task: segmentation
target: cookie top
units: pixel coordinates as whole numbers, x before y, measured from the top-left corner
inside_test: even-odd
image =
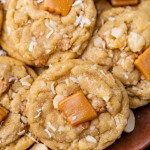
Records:
[[[141,54],[147,49],[149,48],[150,44],[150,12],[148,11],[150,3],[150,1],[143,1],[139,6],[132,8],[133,7],[121,8],[113,8],[103,13],[102,17],[104,20],[100,27],[95,33],[95,34],[92,38],[88,47],[84,54],[83,58],[107,67],[125,86],[130,98],[130,107],[134,108],[145,105],[150,102],[150,82],[145,79],[139,70],[135,67],[134,62],[138,57]],[[110,16],[106,17],[103,16]]]
[[[128,98],[127,94],[122,84],[116,79],[108,71],[104,70],[104,68],[86,61],[78,60],[70,60],[66,62],[57,63],[41,74],[33,84],[30,90],[29,99],[27,104],[28,120],[32,131],[35,136],[47,146],[52,149],[61,149],[65,150],[77,149],[84,150],[103,149],[113,143],[121,134],[125,127],[127,120],[129,111]],[[83,99],[83,95],[87,99],[86,104],[82,106],[87,108],[87,105],[90,105],[97,115],[97,117],[91,120],[86,122],[82,122],[77,125],[71,125],[68,120],[65,114],[69,112],[67,109],[75,110],[75,114],[79,112],[77,110],[82,108],[81,103],[77,103],[80,105],[76,105],[77,101],[71,102],[77,96],[79,96],[79,91],[82,92],[82,96],[80,95]],[[61,108],[61,103],[69,100],[73,105],[68,105],[64,114]],[[76,121],[76,119],[79,119],[78,116],[72,116],[71,121]],[[86,110],[92,109],[88,107]],[[88,113],[89,117],[92,114]],[[77,115],[82,116],[80,113]]]
[[[2,40],[1,44],[3,48],[9,53],[9,55],[14,57],[30,65],[39,66],[45,66],[58,61],[77,57],[77,56],[81,55],[87,44],[92,34],[96,19],[96,11],[95,6],[93,0],[76,0],[72,6],[71,5],[71,10],[67,16],[58,15],[54,13],[50,13],[49,11],[45,11],[41,8],[44,2],[40,2],[33,0],[28,1],[24,0],[11,0],[9,3],[6,15],[6,19],[3,27]]]
[[[30,87],[36,77],[36,75],[32,69],[28,67],[23,63],[12,58],[5,56],[1,56],[0,59],[0,110],[0,117],[1,121],[0,130],[0,146],[1,148],[6,146],[14,142],[22,136],[28,131],[26,114],[25,110],[26,106],[26,100],[27,102],[26,96],[28,93]],[[5,113],[7,110],[7,114],[5,118],[1,119]],[[3,113],[3,109],[5,110]]]

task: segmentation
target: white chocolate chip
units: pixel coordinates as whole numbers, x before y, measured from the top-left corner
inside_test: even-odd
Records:
[[[134,114],[130,109],[130,114],[126,127],[124,131],[128,133],[132,132],[134,130],[135,126],[135,118]]]

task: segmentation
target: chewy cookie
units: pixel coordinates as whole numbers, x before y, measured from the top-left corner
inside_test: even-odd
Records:
[[[0,149],[13,149],[17,150],[17,147],[20,147],[20,149],[24,150],[25,148],[24,147],[28,148],[33,142],[32,140],[25,136],[24,136],[28,131],[28,127],[25,109],[26,109],[26,103],[27,101],[26,96],[31,85],[35,79],[36,75],[32,69],[31,69],[21,62],[6,56],[1,56],[0,59],[0,111]],[[20,145],[21,145],[22,145],[22,149],[21,147]]]
[[[68,15],[64,16],[59,15],[55,13],[43,10],[43,1],[41,2],[33,0],[11,0],[9,3],[6,15],[6,19],[3,27],[2,40],[1,44],[3,48],[7,51],[9,55],[14,57],[30,65],[39,66],[45,66],[58,61],[76,57],[81,55],[87,44],[92,34],[96,19],[96,11],[95,6],[93,0],[77,0],[72,4],[71,9]]]
[[[150,102],[150,81],[146,79],[140,71],[136,67],[134,63],[142,53],[150,47],[150,13],[148,10],[150,5],[150,1],[143,1],[139,6],[132,8],[133,7],[121,8],[114,8],[107,11],[102,14],[103,20],[104,18],[103,25],[95,33],[95,34],[92,38],[88,47],[84,54],[83,58],[91,61],[97,63],[106,67],[124,84],[129,95],[130,103],[130,108],[134,108],[142,106]],[[104,16],[110,16],[106,18]]]
[[[96,149],[100,150],[105,148],[111,144],[120,136],[126,125],[129,112],[128,96],[122,84],[116,79],[107,71],[103,68],[97,65],[93,65],[87,61],[77,60],[69,60],[65,62],[58,63],[52,66],[47,70],[42,73],[33,84],[30,90],[29,99],[27,104],[28,120],[31,128],[31,132],[43,143],[50,148],[54,150],[58,149],[69,150],[76,149],[83,150],[92,150]]]

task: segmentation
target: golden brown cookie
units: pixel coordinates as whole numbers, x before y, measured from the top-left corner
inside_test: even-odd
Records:
[[[18,59],[30,65],[39,66],[47,66],[51,63],[57,62],[63,60],[74,58],[82,54],[83,51],[87,45],[90,38],[91,38],[96,19],[96,11],[95,6],[93,0],[76,0],[72,6],[70,11],[67,16],[62,16],[48,11],[44,11],[42,8],[43,2],[32,0],[28,1],[16,0],[11,0],[9,3],[6,15],[6,19],[3,27],[2,40],[1,44],[3,48],[7,51],[9,55]]]
[[[106,14],[103,16],[109,16],[108,13],[111,14],[111,19],[106,17],[106,20],[102,26],[95,34],[92,38],[88,47],[84,54],[83,58],[107,67],[125,86],[130,98],[130,108],[134,108],[142,106],[150,102],[150,83],[135,66],[134,63],[137,58],[141,54],[147,49],[149,48],[150,44],[150,14],[148,10],[150,3],[150,1],[144,1],[138,6],[133,8],[115,8],[108,10],[101,15]]]
[[[102,67],[95,65],[86,61],[78,60],[71,60],[64,62],[58,63],[52,66],[47,70],[42,73],[33,84],[30,90],[29,99],[27,107],[28,116],[28,120],[31,127],[31,130],[36,137],[43,143],[50,148],[54,150],[58,149],[67,150],[77,149],[82,150],[91,150],[96,149],[100,150],[105,148],[114,142],[121,134],[125,127],[129,113],[129,108],[128,97],[126,92],[122,84],[107,71]]]
[[[34,71],[23,63],[19,61],[9,57],[5,56],[1,56],[0,59],[0,111],[0,149],[4,148],[5,150],[7,146],[13,147],[14,143],[19,143],[24,141],[29,141],[29,143],[34,143],[26,137],[23,137],[26,133],[28,132],[28,127],[26,113],[25,108],[26,110],[26,104],[27,100],[26,97],[30,88],[31,85],[37,76],[36,75]],[[23,140],[20,139],[22,136]],[[20,144],[16,144],[16,146],[19,145]]]

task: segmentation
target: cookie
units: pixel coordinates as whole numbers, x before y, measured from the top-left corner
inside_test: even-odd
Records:
[[[106,18],[104,23],[95,34],[92,38],[87,49],[82,57],[84,58],[98,64],[102,65],[106,67],[124,84],[129,95],[130,103],[130,108],[136,108],[145,105],[150,102],[150,81],[146,80],[142,73],[135,67],[134,62],[144,51],[150,47],[150,12],[148,11],[150,3],[150,1],[143,1],[140,5],[133,8],[114,8],[107,11],[106,14],[112,14],[111,19]]]
[[[96,11],[95,6],[93,0],[87,0],[75,1],[71,8],[70,13],[66,16],[62,16],[55,13],[52,13],[48,11],[44,11],[42,8],[43,2],[39,2],[34,0],[27,1],[17,0],[13,0],[9,2],[9,3],[6,15],[6,19],[3,27],[2,40],[1,44],[3,48],[7,51],[9,55],[18,59],[30,65],[37,66],[47,66],[51,63],[57,62],[68,59],[74,58],[82,54],[83,51],[87,45],[89,39],[91,38],[96,19]]]
[[[126,92],[122,84],[107,71],[101,66],[95,65],[89,62],[76,59],[77,60],[70,60],[66,62],[57,63],[41,74],[33,84],[31,87],[27,105],[27,111],[28,121],[30,125],[30,129],[37,138],[48,147],[54,150],[58,149],[67,150],[77,149],[82,150],[91,150],[96,149],[100,150],[105,148],[111,144],[120,136],[126,125],[129,112],[129,106],[128,97]]]
[[[27,101],[26,96],[28,93],[30,87],[34,80],[35,80],[36,76],[35,72],[30,68],[28,67],[23,63],[7,56],[1,56],[0,59],[0,111],[0,149],[5,148],[19,142],[20,138],[24,136],[28,131],[29,126],[28,128],[26,113],[25,108],[26,110],[26,103]],[[26,141],[30,141],[25,137],[24,137]]]

